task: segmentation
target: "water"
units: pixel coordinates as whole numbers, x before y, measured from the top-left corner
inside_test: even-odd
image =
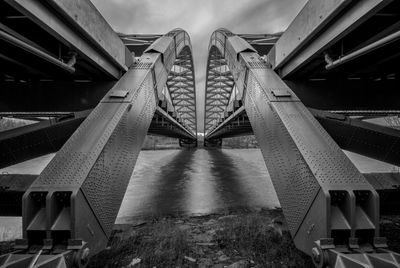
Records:
[[[278,200],[259,149],[233,149],[211,150],[198,149],[194,150],[175,150],[141,151],[117,218],[116,223],[128,223],[142,216],[168,214],[205,214],[227,209],[248,207],[253,208],[271,208],[279,206]],[[39,174],[55,154],[51,154],[0,170],[0,172],[27,174]],[[361,172],[389,172],[393,170],[393,166],[358,155],[349,152],[345,152]],[[0,217],[0,240],[13,239],[21,236],[21,217]]]
[[[152,152],[142,152],[138,160],[137,166],[129,185],[117,219],[117,223],[125,222],[137,216],[167,214],[206,214],[229,208],[246,207],[270,208],[280,206],[259,150],[210,150],[198,149],[196,150],[175,150]],[[152,154],[157,154],[159,158],[155,161]]]

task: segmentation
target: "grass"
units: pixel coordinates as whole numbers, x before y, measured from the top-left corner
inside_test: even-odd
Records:
[[[218,215],[211,215],[202,217],[186,218],[180,218],[154,219],[145,225],[138,228],[132,228],[129,232],[115,231],[109,242],[109,248],[92,257],[88,267],[122,267],[127,265],[135,258],[141,258],[141,263],[137,267],[223,267],[240,260],[244,260],[253,263],[252,267],[313,267],[311,259],[296,249],[284,223],[282,235],[271,227],[271,222],[274,217],[282,218],[280,210],[269,212],[264,211],[260,212],[243,212],[225,217]],[[209,247],[199,246],[196,238],[212,233],[211,241],[213,245]],[[217,258],[223,253],[230,260],[222,261]],[[199,261],[208,259],[209,265],[199,266]],[[188,261],[184,256],[189,256],[197,261]]]
[[[255,214],[251,214],[240,217],[236,217],[229,221],[224,221],[221,225],[220,231],[217,232],[219,246],[229,252],[231,255],[238,254],[252,260],[261,267],[313,267],[311,259],[300,251],[296,249],[289,232],[283,227],[282,233],[276,230],[271,223],[269,215]],[[276,224],[278,226],[282,220],[278,220]]]
[[[154,223],[149,227],[143,228],[135,232],[127,239],[123,240],[115,233],[109,244],[110,249],[103,251],[91,260],[89,267],[103,267],[107,264],[107,267],[119,267],[128,265],[133,258],[140,257],[141,261],[141,267],[176,267],[176,265],[182,265],[184,261],[184,256],[190,254],[190,249],[187,232],[181,230],[171,222],[158,221]]]

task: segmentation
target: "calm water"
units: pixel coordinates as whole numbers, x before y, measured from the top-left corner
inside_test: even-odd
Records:
[[[260,208],[268,208],[280,206],[259,149],[233,149],[211,150],[199,149],[195,150],[177,150],[141,151],[136,166],[120,209],[116,223],[128,223],[138,217],[149,215],[172,214],[178,213],[182,214],[199,214],[210,213],[229,208],[245,207]],[[39,174],[48,162],[52,159],[53,155],[49,155],[0,170],[0,172],[16,173]],[[357,155],[345,152],[362,172],[387,172],[392,170],[392,166]],[[21,218],[11,218],[1,217],[0,222],[0,240],[11,239],[21,235]]]
[[[120,210],[117,222],[124,222],[136,216],[152,214],[173,214],[177,213],[196,214],[211,213],[222,209],[240,207],[271,207],[280,206],[273,188],[259,150],[210,150],[198,149],[196,150],[174,150],[154,152],[142,152],[138,161],[138,166],[135,170]],[[156,162],[152,159],[155,153],[159,157]]]

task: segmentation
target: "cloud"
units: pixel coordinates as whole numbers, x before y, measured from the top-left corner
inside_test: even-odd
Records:
[[[305,4],[306,0],[206,0],[199,1],[195,0],[91,0],[110,24],[115,31],[130,34],[163,34],[175,28],[182,28],[187,31],[191,38],[195,68],[197,97],[198,129],[203,130],[205,78],[209,39],[213,31],[221,27],[227,28],[235,33],[273,33],[285,30],[290,23]]]

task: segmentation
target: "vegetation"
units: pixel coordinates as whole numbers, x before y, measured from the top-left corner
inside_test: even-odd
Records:
[[[260,267],[313,267],[311,259],[301,252],[296,249],[289,232],[285,227],[281,230],[275,228],[280,228],[281,222],[281,217],[272,223],[268,215],[251,213],[240,217],[236,217],[229,221],[225,221],[222,225],[221,231],[217,232],[220,247],[225,249],[230,255],[239,254],[254,261]]]
[[[120,267],[127,266],[134,259],[140,259],[140,263],[134,267],[223,267],[238,262],[246,263],[248,267],[313,267],[310,258],[296,249],[282,219],[281,212],[276,210],[269,211],[263,210],[258,212],[242,211],[225,215],[211,215],[199,217],[172,218],[153,218],[144,225],[136,226],[114,232],[108,248],[92,258],[88,267]]]
[[[254,135],[247,135],[249,136],[244,136],[228,138],[223,139],[222,147],[231,149],[234,148],[258,148],[258,145],[257,140],[256,140]]]

